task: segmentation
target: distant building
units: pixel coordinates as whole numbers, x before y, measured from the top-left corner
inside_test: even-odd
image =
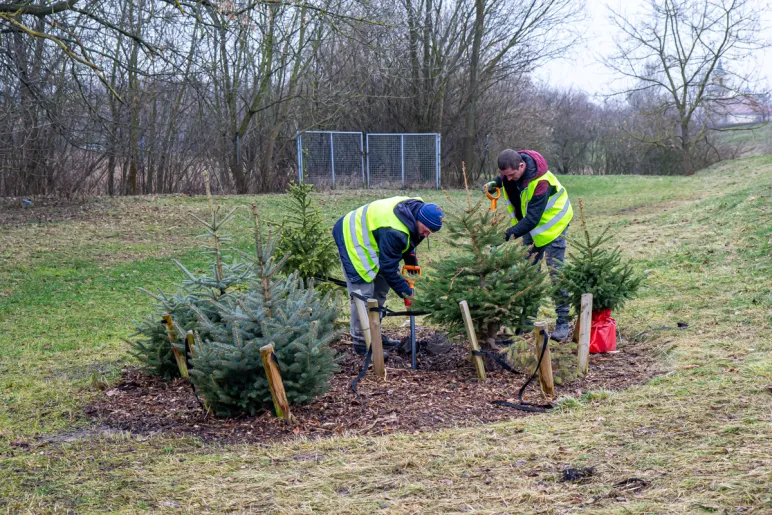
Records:
[[[714,103],[712,107],[715,123],[719,126],[725,127],[730,126],[764,123],[769,122],[771,109],[768,103],[764,102],[762,97],[748,94],[745,94],[734,99]]]
[[[770,121],[771,110],[768,95],[754,94],[747,88],[741,93],[730,86],[729,77],[720,60],[715,71],[713,82],[708,87],[707,94],[713,98],[708,109],[714,125],[720,127],[726,127],[764,123]]]

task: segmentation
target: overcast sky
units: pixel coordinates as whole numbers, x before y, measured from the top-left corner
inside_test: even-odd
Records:
[[[631,17],[642,11],[648,2],[644,0],[586,0],[586,12],[587,18],[582,24],[586,41],[575,49],[565,58],[551,62],[537,70],[535,74],[537,79],[558,87],[582,89],[591,94],[603,95],[614,91],[614,75],[599,62],[599,57],[613,51],[614,47],[613,39],[616,29],[608,19],[608,6]],[[757,71],[764,77],[763,82],[767,89],[772,88],[772,49],[767,49],[757,56]],[[772,12],[768,11],[769,3],[765,0],[758,0],[759,9],[766,9],[764,28],[767,37],[772,36]]]

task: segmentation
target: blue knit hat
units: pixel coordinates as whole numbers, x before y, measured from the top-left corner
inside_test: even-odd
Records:
[[[424,224],[427,228],[433,232],[439,231],[442,227],[442,221],[444,214],[440,207],[434,203],[425,203],[420,209],[417,216],[417,219]]]

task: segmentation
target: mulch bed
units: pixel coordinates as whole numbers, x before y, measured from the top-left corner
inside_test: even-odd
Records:
[[[170,382],[144,375],[136,368],[126,368],[120,383],[99,400],[86,408],[86,414],[103,426],[143,434],[161,433],[196,436],[206,441],[265,443],[304,435],[312,438],[336,435],[374,435],[398,432],[410,433],[508,420],[534,414],[490,404],[494,400],[517,402],[517,392],[528,377],[489,367],[487,381],[479,384],[465,345],[453,345],[450,352],[438,356],[419,351],[417,371],[410,368],[410,356],[389,353],[386,382],[377,380],[371,371],[358,385],[359,398],[351,392],[351,383],[360,371],[363,359],[352,352],[345,340],[338,345],[341,371],[331,379],[331,390],[312,404],[291,409],[298,421],[295,425],[287,425],[270,414],[223,419],[205,417],[187,382],[180,379]],[[658,373],[657,363],[640,345],[627,342],[614,354],[590,356],[590,373],[584,378],[556,388],[556,394],[578,396],[590,390],[620,390],[645,381]],[[544,403],[536,378],[525,394],[526,401]],[[419,329],[418,340],[436,338],[431,332]],[[391,337],[406,337],[404,331]]]

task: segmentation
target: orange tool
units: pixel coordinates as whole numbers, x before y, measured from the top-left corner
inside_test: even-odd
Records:
[[[408,273],[412,272],[420,276],[422,275],[422,271],[420,266],[414,265],[404,265],[402,269],[402,275],[404,276]],[[415,279],[411,279],[406,276],[405,279],[412,290],[415,284]]]
[[[491,206],[490,211],[496,211],[497,205],[497,201],[500,197],[501,196],[501,192],[500,188],[496,188],[496,196],[491,195],[487,190],[485,192],[487,197],[491,202]]]

